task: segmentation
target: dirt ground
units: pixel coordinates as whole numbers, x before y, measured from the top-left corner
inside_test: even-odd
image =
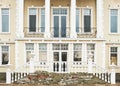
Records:
[[[60,85],[44,85],[32,84],[34,85],[30,84],[9,84],[11,85],[4,84],[0,84],[0,86],[60,86]],[[78,85],[65,85],[68,86],[120,86],[120,84],[110,85],[112,84],[90,84],[88,85],[82,84]],[[61,86],[64,86],[62,84]]]

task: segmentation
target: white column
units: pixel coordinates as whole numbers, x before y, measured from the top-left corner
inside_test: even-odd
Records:
[[[92,59],[90,57],[88,60],[88,73],[93,73],[92,68]]]
[[[50,0],[45,0],[45,36],[44,34],[45,38],[49,38],[50,36]]]
[[[111,84],[116,84],[116,82],[115,79],[116,81],[115,69],[114,70],[115,65],[113,65],[111,72]]]
[[[102,45],[103,49],[102,47],[102,54],[103,52],[102,56],[103,54],[102,59],[102,68],[105,69],[105,65],[106,57],[106,51],[105,42],[103,42]]]
[[[103,12],[104,14],[103,9],[103,0],[96,0],[97,10],[97,38],[103,38]]]
[[[16,0],[16,6],[17,4],[16,11],[16,35],[19,39],[20,38],[24,37],[23,28],[24,30],[23,25],[24,20],[23,22],[24,9],[24,0]]]
[[[70,30],[71,28],[70,33],[70,37],[72,38],[76,38],[77,34],[76,33],[76,0],[71,0],[71,14],[70,12],[71,16],[71,19],[70,17],[71,21],[71,27]]]
[[[15,69],[17,69],[19,65],[20,66],[22,64],[19,64],[19,54],[18,50],[19,52],[18,46],[19,48],[18,41],[15,41]]]
[[[6,72],[6,84],[11,84],[11,72],[9,68]]]

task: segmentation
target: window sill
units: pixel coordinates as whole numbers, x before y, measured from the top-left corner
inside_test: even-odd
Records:
[[[0,32],[0,35],[10,35],[12,33],[8,32]]]
[[[0,67],[8,67],[12,65],[10,64],[2,65],[1,63]]]

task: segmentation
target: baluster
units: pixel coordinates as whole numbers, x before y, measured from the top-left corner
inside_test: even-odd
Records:
[[[104,80],[104,73],[102,73],[102,80]]]
[[[23,78],[23,73],[21,71],[21,78]]]
[[[11,81],[13,84],[14,81],[13,72],[11,72]]]
[[[20,73],[18,73],[18,81],[20,78]]]
[[[105,73],[105,82],[107,82],[107,73]]]
[[[108,73],[108,83],[110,83],[110,73]]]

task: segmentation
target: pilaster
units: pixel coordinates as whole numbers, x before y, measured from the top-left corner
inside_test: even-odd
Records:
[[[18,50],[19,45],[18,47],[18,41],[15,41],[15,69],[16,69],[20,66],[18,65],[19,63],[19,50],[18,52],[19,48]]]
[[[96,0],[97,14],[97,38],[103,38],[103,12],[104,14],[103,9],[103,0]]]
[[[17,38],[23,38],[24,37],[23,28],[23,21],[24,23],[23,18],[24,10],[23,12],[24,8],[24,0],[16,0],[16,34]]]
[[[45,36],[44,34],[45,38],[49,38],[50,36],[50,0],[45,0]]]
[[[70,37],[72,38],[76,38],[77,34],[76,36],[76,0],[71,0],[71,19],[70,17],[71,21],[71,26],[70,30],[71,28],[70,33]]]

